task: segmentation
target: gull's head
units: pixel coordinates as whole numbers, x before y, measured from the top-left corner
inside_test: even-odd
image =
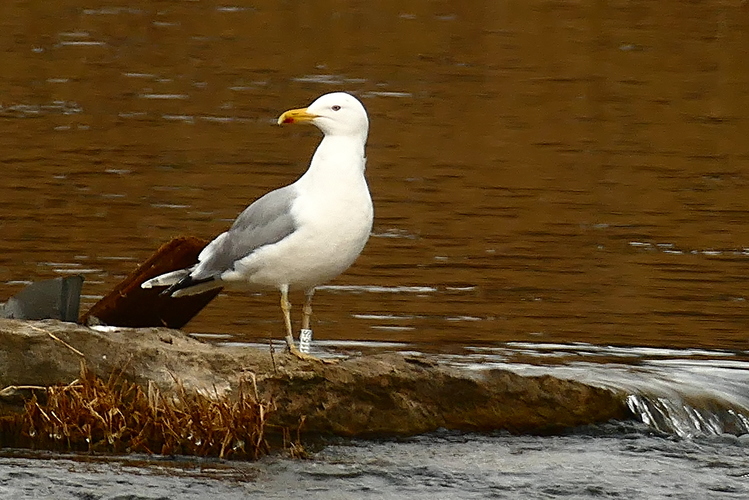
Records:
[[[330,135],[367,136],[369,123],[365,108],[357,98],[345,92],[336,92],[322,95],[306,108],[294,109],[285,112],[278,118],[278,124],[310,123],[318,127],[326,136]]]

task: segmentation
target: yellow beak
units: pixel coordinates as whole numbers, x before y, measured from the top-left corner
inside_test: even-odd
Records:
[[[307,108],[302,108],[298,109],[292,109],[285,112],[278,118],[278,125],[286,124],[303,123],[308,123],[318,117],[318,115],[312,114],[307,111]]]

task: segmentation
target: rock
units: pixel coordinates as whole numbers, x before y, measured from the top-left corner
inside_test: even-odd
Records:
[[[292,426],[300,414],[306,416],[305,430],[347,436],[410,435],[433,431],[442,428],[469,431],[486,431],[502,429],[517,433],[550,433],[570,427],[624,417],[626,413],[621,396],[609,391],[570,381],[548,377],[524,377],[508,371],[494,369],[477,374],[438,365],[431,367],[413,363],[399,354],[384,354],[350,359],[332,367],[323,367],[314,379],[293,379],[289,377],[270,377],[263,382],[263,389],[270,395],[275,395],[278,408],[276,420],[281,425]]]
[[[175,390],[179,379],[187,390],[222,395],[231,390],[245,365],[265,371],[272,366],[269,354],[249,350],[246,356],[197,341],[178,331],[161,328],[148,328],[136,329],[124,328],[103,332],[79,325],[50,320],[36,322],[0,319],[0,389],[10,385],[49,385],[69,382],[77,378],[81,361],[85,361],[90,370],[105,380],[113,373],[122,371],[126,378],[142,385],[152,381],[165,391]]]
[[[220,347],[193,339],[178,331],[160,328],[120,329],[104,333],[83,326],[51,320],[35,322],[0,319],[0,391],[7,386],[42,386],[73,381],[78,376],[82,359],[90,370],[105,380],[113,373],[121,373],[124,378],[145,386],[151,380],[164,392],[177,390],[180,384],[186,389],[215,397],[229,397],[236,389],[240,380],[251,372],[256,377],[260,398],[275,400],[277,408],[268,422],[271,427],[296,429],[302,416],[305,420],[303,431],[307,433],[352,436],[412,435],[442,428],[471,431],[506,430],[525,433],[549,433],[575,426],[623,418],[628,415],[623,395],[616,392],[550,376],[528,377],[498,369],[476,372],[445,366],[427,357],[414,358],[397,353],[348,358],[332,365],[300,360],[285,353],[242,347]],[[19,408],[11,401],[5,405],[5,411]]]
[[[32,283],[11,298],[4,304],[0,304],[0,317],[30,320],[37,320],[50,318],[75,322],[78,318],[81,289],[84,279],[81,275],[62,277]]]

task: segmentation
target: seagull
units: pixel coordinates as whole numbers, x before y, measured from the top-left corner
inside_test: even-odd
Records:
[[[197,263],[191,267],[166,273],[144,282],[142,288],[169,286],[161,294],[173,297],[187,296],[222,287],[232,287],[250,290],[275,289],[279,291],[286,333],[285,339],[288,351],[300,358],[310,358],[294,347],[288,295],[290,291],[302,290],[305,296],[302,319],[302,331],[310,331],[311,303],[316,287],[340,275],[356,260],[369,238],[373,222],[373,204],[365,176],[365,149],[369,125],[367,113],[361,102],[349,93],[335,92],[321,96],[305,108],[287,110],[278,119],[278,124],[313,124],[324,134],[306,172],[293,183],[265,194],[242,211],[228,230],[215,238],[199,254]]]

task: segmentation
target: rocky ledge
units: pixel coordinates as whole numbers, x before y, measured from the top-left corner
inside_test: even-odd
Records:
[[[351,436],[413,435],[443,428],[468,431],[506,430],[516,433],[550,433],[576,426],[627,417],[623,394],[577,382],[546,376],[523,376],[501,369],[470,371],[442,365],[428,357],[389,353],[348,358],[333,364],[301,360],[282,352],[271,353],[269,349],[217,346],[196,340],[179,331],[159,328],[118,329],[105,332],[74,324],[55,321],[0,320],[0,412],[7,414],[23,410],[24,391],[15,387],[67,384],[78,377],[83,361],[89,371],[105,380],[114,373],[142,387],[155,384],[163,394],[179,391],[221,399],[230,399],[249,376],[256,382],[258,398],[273,403],[274,409],[267,422],[271,428],[297,429],[303,419],[302,430],[305,434]]]

